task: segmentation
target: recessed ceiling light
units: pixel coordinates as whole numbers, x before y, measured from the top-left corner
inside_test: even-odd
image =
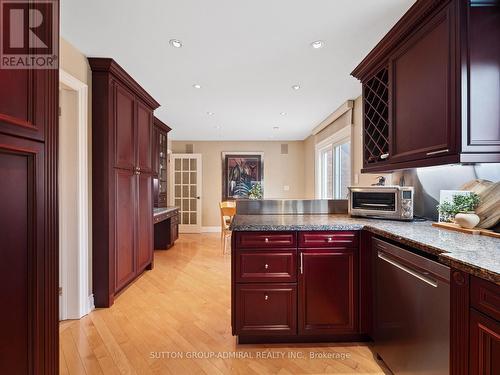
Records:
[[[294,89],[295,91],[300,89],[302,87],[300,85],[296,84],[297,85],[293,85],[292,87],[293,91]]]
[[[287,115],[287,113],[285,112],[281,112],[280,115],[283,116]]]
[[[274,125],[273,130],[279,130],[279,126],[275,126]]]
[[[320,49],[320,48],[324,47],[325,44],[324,41],[320,40],[316,40],[318,41],[313,41],[311,44],[312,48],[316,49]]]
[[[206,111],[207,115],[212,116],[216,114],[213,112],[208,111],[207,113]]]
[[[220,125],[215,125],[214,128],[219,129],[221,129],[222,126]]]
[[[201,85],[199,84],[193,84],[192,87],[196,89],[200,89],[201,87]]]
[[[181,48],[183,45],[181,41],[176,39],[171,39],[169,42],[170,45],[175,48]]]

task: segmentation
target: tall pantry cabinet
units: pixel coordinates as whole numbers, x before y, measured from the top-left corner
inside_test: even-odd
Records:
[[[146,269],[151,269],[153,264],[153,176],[154,170],[152,153],[153,147],[153,111],[160,106],[147,92],[111,58],[88,58],[92,71],[92,118],[93,212],[93,282],[94,298],[96,307],[108,307],[113,304],[115,295]]]

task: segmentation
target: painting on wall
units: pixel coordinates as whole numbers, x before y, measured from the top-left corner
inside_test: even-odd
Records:
[[[241,199],[262,199],[264,190],[263,181],[263,153],[255,152],[242,153],[232,152],[222,152],[223,166],[223,179],[222,200]]]

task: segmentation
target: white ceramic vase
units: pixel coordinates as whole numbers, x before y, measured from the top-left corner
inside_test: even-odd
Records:
[[[455,221],[459,226],[464,228],[471,229],[475,227],[480,221],[480,219],[478,215],[477,215],[473,212],[468,212],[466,213],[459,213],[455,215]]]

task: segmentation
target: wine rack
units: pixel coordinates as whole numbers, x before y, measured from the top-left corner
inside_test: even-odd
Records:
[[[387,67],[384,67],[365,83],[363,88],[364,112],[364,123],[363,127],[364,137],[364,158],[365,166],[384,160],[388,157],[389,149],[389,98],[388,71]]]

